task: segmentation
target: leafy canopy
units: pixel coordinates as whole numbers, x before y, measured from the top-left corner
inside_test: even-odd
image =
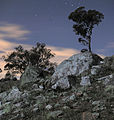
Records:
[[[54,67],[54,63],[50,62],[50,59],[55,56],[53,55],[55,54],[51,53],[51,50],[47,48],[46,49],[46,45],[42,43],[37,43],[35,47],[33,47],[29,50],[24,50],[24,48],[20,45],[17,47],[16,47],[14,51],[8,55],[3,57],[5,62],[6,62],[6,65],[4,67],[5,70],[8,70],[15,74],[17,73],[21,73],[22,74],[25,70],[26,67],[30,64],[37,67],[41,73],[41,71],[48,71],[49,73],[53,72]]]
[[[73,21],[74,22],[76,23],[73,25],[74,33],[75,31],[76,35],[79,35],[83,37],[79,37],[78,41],[84,45],[88,46],[90,53],[91,51],[91,41],[92,31],[95,25],[98,25],[102,20],[103,18],[104,20],[104,15],[98,11],[94,10],[90,10],[86,11],[85,8],[86,7],[80,7],[78,8],[73,12],[69,15],[69,19]]]

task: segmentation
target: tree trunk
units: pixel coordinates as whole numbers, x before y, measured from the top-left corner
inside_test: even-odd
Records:
[[[91,25],[90,29],[89,30],[89,37],[88,41],[89,45],[88,44],[89,49],[89,53],[90,51],[92,54],[91,45],[91,38],[93,26]]]
[[[93,52],[91,50],[91,40],[89,40],[89,47],[88,45],[89,49],[89,52]]]

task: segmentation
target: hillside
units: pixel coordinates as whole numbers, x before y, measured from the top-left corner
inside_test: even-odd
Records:
[[[100,58],[98,55],[89,53],[90,52],[83,52],[85,53],[80,53],[72,56],[58,65],[53,75],[45,78],[45,79],[37,76],[37,69],[29,64],[24,73],[21,77],[20,81],[15,81],[11,80],[7,81],[0,81],[0,116],[1,120],[114,120],[114,56],[104,58],[104,59]]]

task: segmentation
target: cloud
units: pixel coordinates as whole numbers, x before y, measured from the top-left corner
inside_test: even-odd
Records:
[[[103,59],[107,56],[105,56],[102,54],[97,54]]]
[[[97,49],[96,51],[101,54],[105,54],[109,51],[113,49],[114,49],[114,42],[109,42],[109,44],[108,42],[106,46],[105,44],[105,47],[101,49]]]
[[[3,23],[2,25],[1,23],[0,30],[0,39],[4,39],[2,40],[9,39],[22,40],[24,40],[28,38],[24,36],[30,33],[30,31],[26,30],[24,30],[22,26],[14,24]]]
[[[106,48],[114,48],[114,42],[111,42],[107,44]]]
[[[4,66],[6,63],[7,62],[3,61],[2,56],[6,55],[12,52],[13,50],[14,52],[14,48],[19,45],[22,45],[24,47],[22,48],[29,49],[33,46],[32,45],[24,44],[19,44],[15,43],[2,40],[0,40],[0,52],[1,50],[0,55],[0,67],[3,71],[4,72],[0,73],[0,78],[4,77],[4,76],[6,73],[6,71],[4,71]]]
[[[52,50],[52,52],[56,53],[55,54],[55,57],[50,60],[59,64],[60,63],[64,60],[67,59],[74,54],[78,54],[79,52],[79,50],[74,49],[70,48],[56,47],[52,46],[48,46],[48,48]]]

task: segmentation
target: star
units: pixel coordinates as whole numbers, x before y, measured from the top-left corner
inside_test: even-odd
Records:
[[[75,4],[70,5],[73,7],[74,5]]]

